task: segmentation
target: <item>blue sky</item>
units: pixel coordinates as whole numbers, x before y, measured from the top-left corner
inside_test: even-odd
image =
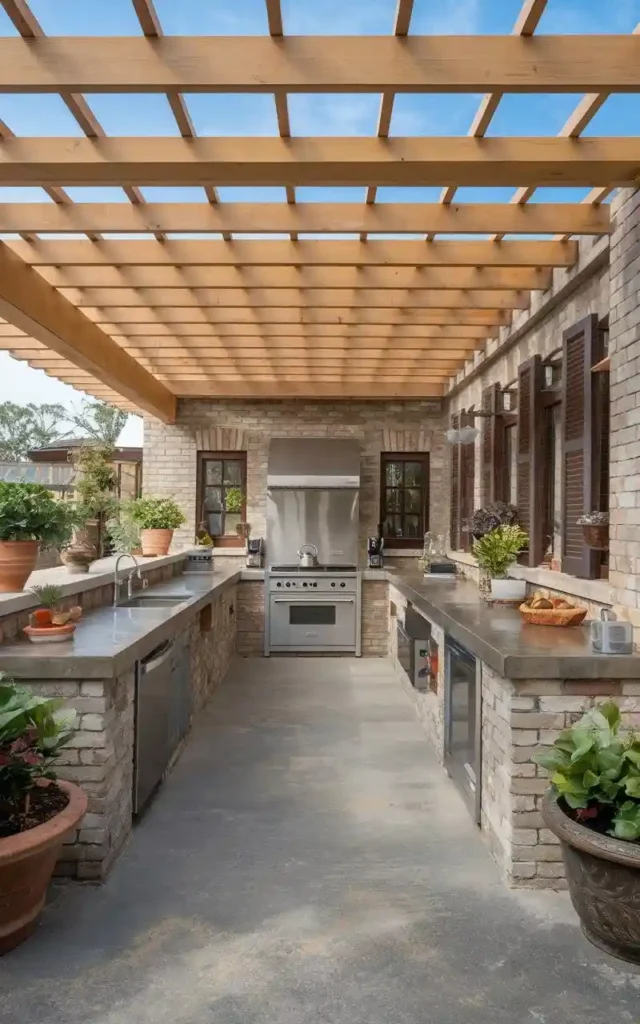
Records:
[[[382,34],[392,31],[396,0],[281,0],[285,32],[293,34]],[[156,9],[166,34],[262,34],[267,32],[265,0],[155,0]],[[374,135],[380,101],[378,95],[290,95],[288,100],[293,135]],[[519,0],[416,0],[410,31],[417,34],[510,33],[522,5]],[[48,35],[132,35],[141,32],[130,0],[31,0],[30,6]],[[223,95],[189,94],[185,99],[198,134],[206,135],[277,135],[275,108],[271,95]],[[396,97],[391,125],[391,135],[465,135],[469,128],[481,97],[474,95],[409,95]],[[549,0],[538,33],[630,33],[640,21],[640,0]],[[177,127],[163,95],[89,95],[85,97],[107,133],[123,135],[177,135]],[[510,95],[503,98],[490,127],[489,135],[556,135],[579,100],[579,95],[546,95]],[[58,96],[0,95],[0,118],[18,135],[80,136],[82,132]],[[587,135],[640,136],[640,97],[636,95],[611,96],[583,134]],[[54,400],[52,392],[65,387],[13,361],[0,352],[0,400],[26,392],[19,400],[32,398],[35,385],[38,400]],[[298,188],[298,201],[362,201],[365,189]],[[284,201],[284,189],[228,188],[219,189],[222,201]],[[142,188],[148,201],[201,201],[204,195],[200,189]],[[378,201],[436,201],[440,189],[380,189]],[[513,189],[462,188],[457,193],[458,201],[504,201],[512,195]],[[69,188],[70,195],[78,201],[127,201],[119,189]],[[38,188],[0,188],[0,201],[47,201],[43,192]],[[580,189],[539,189],[536,201],[578,201],[586,192]],[[0,8],[0,35],[16,35],[16,30]]]

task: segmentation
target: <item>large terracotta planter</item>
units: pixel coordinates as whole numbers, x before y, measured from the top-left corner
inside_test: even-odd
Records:
[[[582,524],[582,531],[585,542],[592,549],[605,551],[609,549],[609,524]]]
[[[69,802],[66,808],[43,824],[14,836],[0,839],[0,955],[14,948],[28,937],[44,904],[48,884],[65,838],[79,823],[87,810],[87,796],[81,789],[69,782],[58,780],[56,784],[68,794]]]
[[[575,822],[564,813],[553,796],[548,794],[543,804],[542,815],[549,829],[560,839],[571,899],[580,920],[583,932],[589,941],[614,956],[635,964],[640,964],[640,845],[599,834]]]
[[[0,541],[0,593],[18,592],[23,590],[29,576],[34,571],[39,549],[39,541]]]
[[[160,556],[167,555],[172,541],[174,531],[170,529],[142,529],[140,532],[140,539],[143,556]]]

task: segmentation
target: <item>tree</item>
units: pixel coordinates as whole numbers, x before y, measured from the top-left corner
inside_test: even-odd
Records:
[[[72,422],[83,431],[89,438],[102,443],[115,446],[122,431],[128,419],[127,413],[104,402],[96,402],[84,401],[79,411],[75,411],[70,417]]]
[[[7,461],[26,461],[29,450],[45,446],[59,440],[69,433],[61,426],[68,417],[67,412],[62,405],[49,403],[20,405],[9,401],[0,403],[0,459]]]

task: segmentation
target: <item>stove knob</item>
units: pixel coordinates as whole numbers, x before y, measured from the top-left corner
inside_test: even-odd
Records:
[[[279,588],[282,586],[281,582],[277,582],[276,586]]]
[[[336,584],[337,583],[333,582],[331,583],[331,587],[335,588]]]
[[[303,582],[302,586],[305,587],[309,586],[308,585],[307,582]]]
[[[341,582],[340,585],[340,587],[345,588],[346,584],[345,582]]]
[[[291,583],[290,582],[286,582],[286,587],[290,587],[291,585]]]

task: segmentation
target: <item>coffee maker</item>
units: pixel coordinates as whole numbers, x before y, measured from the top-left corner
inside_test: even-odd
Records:
[[[368,568],[383,568],[383,552],[384,542],[380,533],[378,536],[372,536],[367,539],[367,564]]]
[[[251,568],[263,568],[264,544],[264,540],[261,536],[256,538],[247,538],[246,545],[246,567]]]

